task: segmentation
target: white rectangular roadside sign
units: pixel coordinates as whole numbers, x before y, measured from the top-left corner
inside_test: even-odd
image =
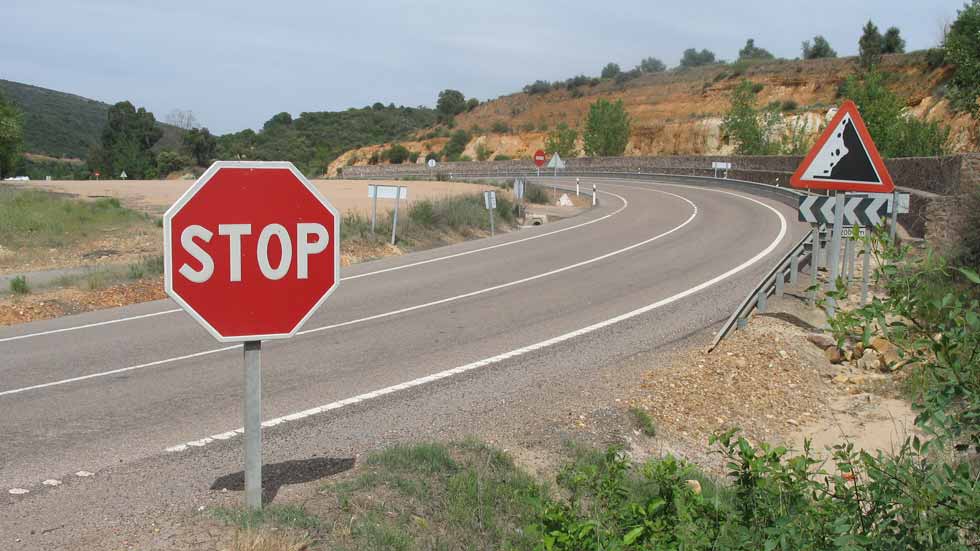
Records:
[[[392,227],[391,244],[394,245],[396,240],[399,200],[407,200],[408,196],[408,187],[402,186],[380,185],[368,184],[368,197],[372,199],[371,232],[375,232],[377,216],[377,199],[395,199],[395,206],[393,216]]]
[[[389,199],[396,199],[406,200],[408,193],[407,187],[402,186],[378,185],[370,184],[368,186],[368,198]]]

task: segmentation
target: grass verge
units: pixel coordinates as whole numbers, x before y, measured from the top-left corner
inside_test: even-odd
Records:
[[[485,208],[482,192],[435,199],[425,199],[414,202],[407,210],[401,210],[398,215],[397,242],[401,247],[409,249],[421,249],[482,235],[490,230],[489,211]],[[378,215],[375,231],[371,231],[370,217],[354,212],[348,212],[342,217],[341,234],[343,243],[373,245],[382,244],[390,240],[394,215],[392,209]],[[496,227],[503,227],[514,223],[514,203],[505,197],[499,196],[494,214]]]
[[[61,247],[103,235],[108,229],[117,230],[135,225],[152,224],[151,219],[147,215],[122,207],[116,198],[104,198],[93,201],[83,201],[48,192],[31,190],[19,190],[0,187],[0,242],[11,249],[44,247],[51,248]]]

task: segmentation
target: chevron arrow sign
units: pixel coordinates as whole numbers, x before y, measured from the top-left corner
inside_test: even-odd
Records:
[[[872,227],[878,226],[888,215],[889,199],[882,196],[878,197],[847,197],[844,208],[844,224],[857,226]],[[811,196],[800,197],[799,204],[799,220],[813,224],[833,224],[834,220],[835,201],[834,197]]]

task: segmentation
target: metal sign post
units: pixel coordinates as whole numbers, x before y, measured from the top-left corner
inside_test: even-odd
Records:
[[[377,208],[377,186],[369,186],[371,192],[372,200],[372,208],[371,229],[372,233],[375,233],[376,222]]]
[[[840,268],[840,250],[843,227],[843,223],[845,200],[845,193],[838,191],[835,195],[836,206],[834,212],[834,222],[828,261],[828,265],[831,270],[827,284],[827,289],[831,291],[835,290]],[[835,314],[835,302],[833,298],[828,298],[827,303],[827,316],[832,318]]]
[[[871,242],[869,233],[865,235],[863,250],[863,269],[861,291],[860,303],[862,306],[866,304],[869,290],[870,270],[870,264]]]
[[[391,244],[395,246],[396,239],[396,235],[398,216],[398,210],[401,192],[400,185],[395,194],[395,206],[393,216],[393,224],[392,229]]]
[[[496,196],[494,191],[484,191],[485,207],[489,212],[490,222],[491,236],[494,236],[495,232],[494,221],[494,211],[496,207]]]
[[[246,505],[248,509],[255,510],[262,508],[262,468],[261,433],[261,340],[244,342],[245,392],[244,427],[245,431],[245,469],[244,473]]]
[[[899,193],[896,189],[893,193],[891,209],[891,220],[889,232],[890,240],[894,245],[896,239],[897,231],[897,217],[899,210]]]

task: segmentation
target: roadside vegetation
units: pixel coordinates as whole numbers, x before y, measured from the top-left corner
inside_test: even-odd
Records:
[[[472,238],[490,231],[489,213],[485,207],[482,192],[435,199],[425,199],[413,202],[408,208],[399,211],[397,231],[397,245],[404,249],[420,249]],[[341,234],[345,247],[372,246],[381,246],[390,241],[394,216],[394,210],[378,211],[375,230],[372,234],[370,216],[355,212],[345,212],[341,224]],[[514,223],[514,202],[498,193],[494,217],[498,229]]]
[[[801,450],[748,440],[734,428],[717,433],[706,443],[722,463],[724,476],[711,476],[695,464],[669,455],[637,463],[618,445],[602,449],[569,443],[554,477],[538,478],[525,473],[508,454],[477,441],[399,445],[370,454],[356,469],[329,482],[301,507],[274,506],[257,516],[233,510],[214,511],[213,515],[238,528],[238,538],[287,537],[307,545],[346,549],[531,549],[545,551],[582,551],[667,549],[740,551],[809,549],[831,551],[917,549],[969,551],[980,545],[980,278],[974,270],[927,255],[915,256],[878,235],[875,248],[881,262],[874,276],[884,293],[864,307],[841,311],[829,322],[838,341],[868,342],[873,336],[885,337],[898,348],[904,368],[915,371],[906,391],[920,413],[915,421],[919,432],[890,451],[863,451],[842,440],[824,458],[806,442]],[[632,409],[634,427],[650,435],[655,429],[647,412]]]
[[[48,192],[31,190],[18,190],[0,186],[0,243],[13,250],[19,250],[63,247],[104,235],[107,231],[138,227],[150,227],[153,223],[149,216],[123,207],[116,198],[103,198],[92,201],[83,201]]]

